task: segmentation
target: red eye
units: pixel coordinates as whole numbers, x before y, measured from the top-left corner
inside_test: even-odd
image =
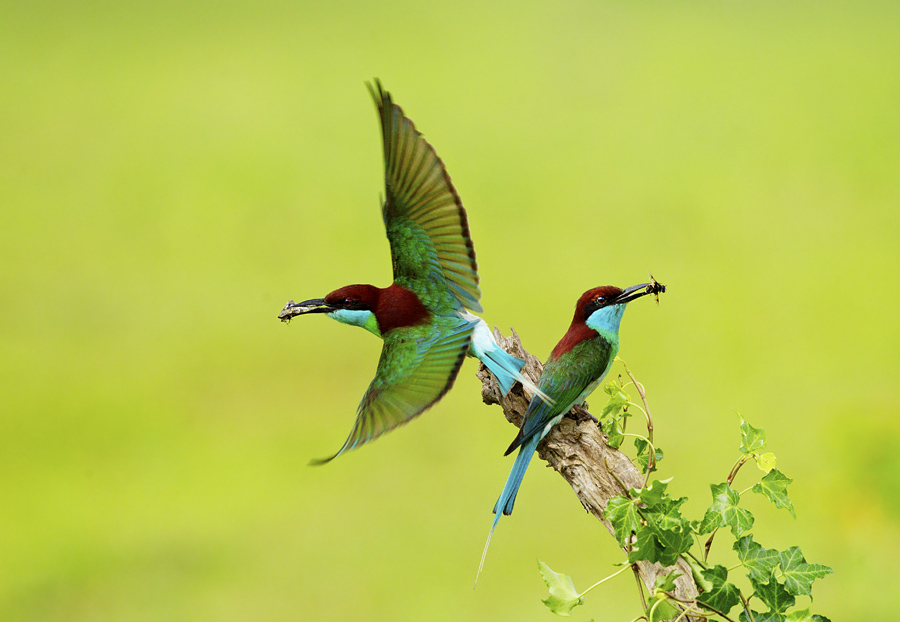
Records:
[[[345,306],[349,306],[352,302],[353,301],[349,298],[345,298],[342,302],[343,305]]]

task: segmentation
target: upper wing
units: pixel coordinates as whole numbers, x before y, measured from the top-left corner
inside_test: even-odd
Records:
[[[458,304],[475,311],[482,311],[474,249],[470,236],[465,210],[440,159],[435,151],[376,79],[374,87],[367,84],[379,111],[383,133],[386,191],[383,214],[391,249],[395,280],[418,294],[429,308],[443,307],[456,308]],[[448,293],[459,302],[449,299]]]
[[[466,322],[442,331],[432,326],[417,326],[392,330],[386,336],[375,376],[359,405],[356,422],[349,436],[339,451],[328,458],[312,461],[313,464],[322,464],[349,450],[353,449],[410,420],[437,402],[452,386],[468,349],[474,324]]]

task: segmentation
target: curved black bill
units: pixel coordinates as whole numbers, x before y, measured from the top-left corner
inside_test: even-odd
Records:
[[[657,295],[666,291],[666,289],[664,285],[655,281],[651,283],[646,283],[632,286],[624,290],[613,302],[613,304],[624,304],[648,294],[652,294]]]
[[[289,300],[277,317],[283,322],[288,322],[295,316],[304,314],[329,312],[335,309],[323,299],[311,299],[298,303],[292,300]]]

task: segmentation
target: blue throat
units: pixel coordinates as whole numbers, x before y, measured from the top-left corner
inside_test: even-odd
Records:
[[[342,323],[361,327],[379,337],[382,336],[375,316],[373,312],[368,310],[353,310],[339,309],[326,314],[331,318]]]
[[[597,331],[599,334],[612,343],[618,344],[619,339],[618,334],[620,323],[627,304],[618,304],[601,308],[591,314],[586,321],[587,326]]]

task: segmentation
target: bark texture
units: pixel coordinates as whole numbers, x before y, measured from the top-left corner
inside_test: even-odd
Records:
[[[603,512],[609,500],[630,488],[642,488],[644,475],[625,454],[607,445],[605,436],[591,418],[578,422],[566,416],[558,425],[554,426],[538,446],[537,452],[540,458],[548,463],[569,483],[585,510],[592,514],[613,534],[612,525],[603,518]],[[520,428],[530,397],[518,382],[507,396],[502,396],[497,382],[482,364],[477,375],[482,382],[482,398],[486,405],[499,404],[508,421]],[[504,337],[495,327],[493,336],[505,351],[526,361],[522,372],[537,385],[543,366],[538,359],[526,351],[514,329],[511,337]],[[681,600],[693,600],[698,593],[689,565],[680,558],[676,567],[681,574],[676,580],[675,597]],[[667,575],[672,567],[665,568],[657,564],[642,561],[635,564],[639,577],[651,594],[656,577]],[[683,619],[698,620],[703,618],[688,617]]]

